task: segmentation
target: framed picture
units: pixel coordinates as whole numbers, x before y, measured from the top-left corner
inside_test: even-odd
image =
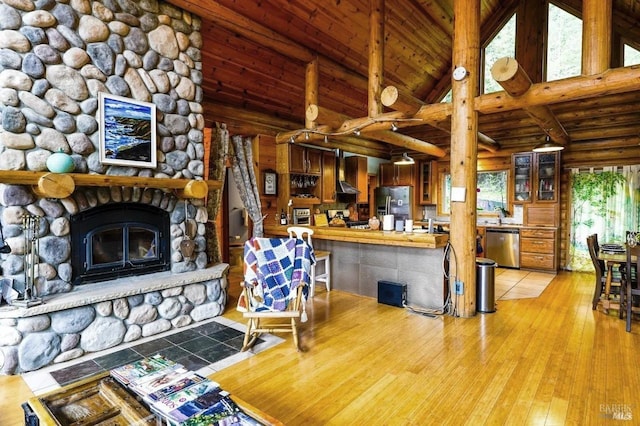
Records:
[[[270,170],[264,171],[264,195],[277,195],[277,172]]]
[[[99,98],[100,135],[99,139],[100,161],[104,164],[150,168],[156,168],[156,106],[151,103],[139,101],[115,95],[100,93]]]

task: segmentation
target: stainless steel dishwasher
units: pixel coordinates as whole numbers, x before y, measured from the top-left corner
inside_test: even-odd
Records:
[[[520,268],[519,243],[519,230],[506,228],[486,228],[486,257],[496,262],[499,267]]]

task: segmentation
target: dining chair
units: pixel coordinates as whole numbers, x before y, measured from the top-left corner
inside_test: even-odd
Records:
[[[612,266],[606,265],[604,260],[599,258],[599,247],[597,239],[597,234],[592,234],[587,237],[587,245],[596,275],[594,296],[592,302],[592,308],[594,311],[604,295],[608,300],[609,294],[609,289],[607,289],[607,280],[610,274],[610,281],[613,287],[617,289],[616,293],[620,294],[621,274],[619,270],[614,270]],[[620,309],[619,315],[622,319],[622,312]]]
[[[297,324],[297,320],[306,321],[306,313],[303,300],[307,296],[310,277],[312,254],[309,245],[303,240],[296,238],[252,238],[244,243],[244,273],[242,285],[243,289],[238,301],[237,310],[243,313],[243,317],[248,320],[241,351],[251,348],[262,333],[292,333],[294,345],[300,352]]]
[[[325,283],[326,291],[330,292],[331,268],[330,261],[331,251],[314,250],[311,236],[312,237],[314,231],[310,228],[298,226],[292,226],[287,228],[289,236],[298,238],[305,239],[310,247],[312,248],[315,259],[315,263],[312,264],[310,289],[309,294],[310,297],[314,297],[315,291],[315,282],[317,281]],[[319,262],[323,262],[324,269],[322,273],[318,274],[316,272],[316,267]]]
[[[638,284],[638,271],[640,271],[640,245],[635,245],[627,244],[626,255],[626,269],[623,274],[621,293],[621,312],[626,313],[626,331],[631,332],[631,326],[632,316],[634,312],[640,312],[639,304],[640,300],[640,287]]]

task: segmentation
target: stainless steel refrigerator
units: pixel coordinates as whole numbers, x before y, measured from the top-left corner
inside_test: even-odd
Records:
[[[413,188],[410,186],[391,186],[387,187],[379,187],[375,189],[375,194],[377,213],[378,217],[388,214],[394,215],[394,220],[401,220],[412,219],[413,193]]]

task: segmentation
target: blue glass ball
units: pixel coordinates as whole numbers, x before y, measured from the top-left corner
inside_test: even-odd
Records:
[[[46,165],[49,171],[55,173],[66,173],[70,172],[74,170],[75,165],[71,156],[63,152],[58,152],[49,156],[46,162]]]

